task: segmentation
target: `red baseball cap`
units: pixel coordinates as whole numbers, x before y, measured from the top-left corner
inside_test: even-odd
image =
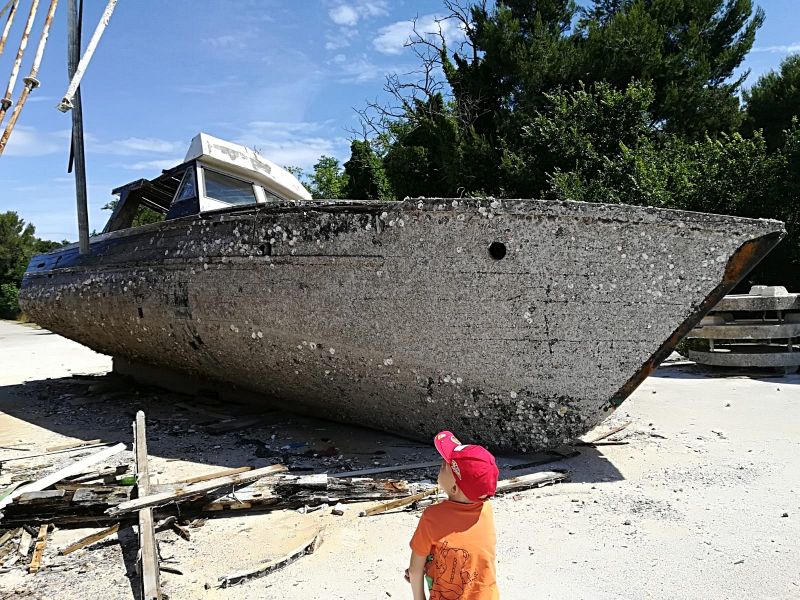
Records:
[[[485,500],[495,494],[499,472],[493,455],[480,445],[462,444],[451,431],[444,431],[437,434],[434,439],[434,444],[437,450],[453,471],[458,486],[469,499],[476,502]]]

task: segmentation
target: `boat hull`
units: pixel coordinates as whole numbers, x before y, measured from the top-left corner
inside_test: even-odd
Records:
[[[692,328],[783,236],[782,223],[639,207],[568,202],[427,199],[390,203],[314,204],[181,219],[98,236],[83,258],[74,246],[32,259],[20,293],[21,307],[38,324],[106,354],[252,390],[291,410],[426,439],[444,428],[495,449],[522,451],[555,447],[588,431],[612,412]]]

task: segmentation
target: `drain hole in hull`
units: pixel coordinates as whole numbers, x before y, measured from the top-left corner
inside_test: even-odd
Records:
[[[501,242],[492,242],[488,248],[489,254],[494,260],[499,260],[503,259],[506,255],[506,246]]]

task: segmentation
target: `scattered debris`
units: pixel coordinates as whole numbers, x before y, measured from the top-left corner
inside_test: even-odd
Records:
[[[66,555],[88,546],[109,536],[115,533],[119,530],[120,524],[117,523],[101,531],[84,537],[59,551],[59,555]]]
[[[120,504],[107,510],[106,513],[110,516],[116,516],[139,510],[143,508],[150,508],[184,500],[209,492],[222,487],[245,484],[269,475],[273,475],[287,470],[285,466],[278,464],[246,472],[220,477],[176,488],[175,490],[147,495]]]
[[[589,440],[579,442],[578,445],[591,445],[601,441],[623,430],[628,427],[631,423],[631,421],[627,421],[612,428],[604,433],[594,437]]]
[[[79,452],[102,446],[109,446],[108,441],[99,443],[83,444],[66,448],[51,451],[47,451],[39,454],[18,456],[4,459],[0,459],[0,467],[6,463],[19,460],[26,460],[58,454],[66,453]]]
[[[315,552],[322,542],[323,536],[323,530],[319,530],[309,541],[305,542],[297,548],[288,554],[278,559],[265,564],[253,570],[242,572],[227,576],[220,577],[217,583],[209,583],[205,584],[205,589],[218,588],[226,588],[250,580],[263,577],[283,568],[304,556]]]
[[[433,488],[407,497],[385,503],[379,505],[365,510],[359,513],[361,517],[374,515],[398,508],[410,505],[424,498],[437,494],[439,491],[438,487]]]
[[[159,570],[168,573],[179,575],[183,575],[183,572],[176,568],[160,564],[159,566]]]
[[[541,487],[552,484],[568,480],[570,474],[566,471],[557,470],[555,471],[548,471],[524,475],[499,481],[496,490],[496,495],[501,495],[506,493]]]
[[[336,473],[334,476],[343,478],[346,477],[361,477],[389,472],[404,471],[434,467],[438,467],[441,463],[441,459],[435,461],[421,462],[395,466],[371,468],[362,470]]]
[[[87,468],[105,460],[110,457],[126,449],[125,444],[121,443],[84,458],[72,464],[27,485],[18,488],[0,501],[0,508],[7,506],[13,499],[25,492],[45,490],[45,489],[69,476],[84,472]]]

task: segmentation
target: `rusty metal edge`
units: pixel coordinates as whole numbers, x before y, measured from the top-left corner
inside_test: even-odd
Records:
[[[607,411],[620,406],[624,400],[628,398],[644,380],[654,372],[659,365],[674,349],[677,345],[723,297],[729,293],[786,235],[785,231],[771,233],[743,243],[729,259],[722,281],[698,306],[696,310],[673,332],[661,346],[640,368],[609,400],[603,408]]]

